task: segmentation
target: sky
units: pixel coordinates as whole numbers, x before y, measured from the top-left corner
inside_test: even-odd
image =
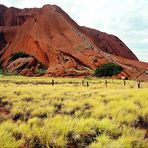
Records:
[[[0,0],[0,4],[3,4],[9,7],[12,6],[20,8],[24,8],[41,7],[46,4],[55,4],[59,6],[66,12],[70,15],[70,17],[76,21],[79,25],[94,28],[101,31],[116,35],[117,36],[134,52],[139,59],[139,60],[143,61],[148,62],[148,0]]]

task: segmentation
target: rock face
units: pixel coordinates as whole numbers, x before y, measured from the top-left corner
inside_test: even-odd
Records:
[[[83,27],[83,29],[91,35],[94,40],[96,40],[98,46],[100,46],[101,50],[103,50],[105,52],[115,55],[123,57],[129,59],[134,60],[138,60],[137,58],[131,50],[117,37],[113,35],[110,35],[106,33],[93,29],[87,28],[88,27]]]
[[[24,9],[10,8],[0,5],[0,61],[5,71],[11,71],[19,73],[25,75],[39,75],[35,71],[41,72],[46,71],[44,74],[47,76],[83,76],[92,75],[93,71],[100,65],[108,62],[112,62],[120,64],[124,68],[124,72],[130,77],[134,77],[134,76],[146,71],[148,68],[148,64],[143,62],[139,62],[135,55],[131,51],[121,40],[114,36],[91,29],[83,27],[81,27],[68,16],[62,9],[57,6],[53,5],[46,5],[41,8]],[[19,53],[17,52],[22,52],[31,56],[28,57],[15,59],[14,61],[10,61],[10,59],[13,55]]]

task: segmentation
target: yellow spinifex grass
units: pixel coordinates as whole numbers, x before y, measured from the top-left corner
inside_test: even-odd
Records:
[[[138,122],[139,116],[146,124],[148,121],[148,83],[141,82],[141,89],[137,89],[137,82],[128,80],[125,87],[122,80],[108,80],[108,85],[106,88],[104,79],[88,78],[83,79],[77,78],[64,78],[24,77],[20,76],[2,77],[1,75],[0,80],[0,148],[35,147],[33,148],[40,147],[71,147],[112,148],[143,148],[148,146],[147,140],[145,137],[146,130]],[[53,79],[55,83],[52,87],[51,83]],[[84,80],[84,85],[82,85],[82,80]],[[90,85],[87,87],[86,82]]]

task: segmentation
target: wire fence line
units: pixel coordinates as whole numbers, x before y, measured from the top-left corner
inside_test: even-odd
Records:
[[[67,84],[71,85],[84,86],[90,87],[88,86],[99,85],[104,84],[105,87],[108,87],[110,85],[121,85],[126,86],[130,84],[129,82],[128,84],[128,80],[114,81],[116,80],[109,81],[105,79],[98,82],[98,81],[86,80],[82,79],[81,81],[65,81],[67,82],[63,81],[64,82],[52,79],[51,81],[23,81],[7,80],[0,80],[0,84],[6,84],[11,83],[19,85],[25,85],[29,84],[34,85],[52,85],[50,86],[59,85],[69,85]],[[142,82],[138,81],[134,81],[138,88],[141,88],[142,84]]]

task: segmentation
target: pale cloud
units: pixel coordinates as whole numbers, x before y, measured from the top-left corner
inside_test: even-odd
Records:
[[[97,29],[117,36],[123,40],[127,45],[138,57],[141,60],[148,62],[148,14],[147,16],[148,8],[148,0],[123,0],[125,1],[117,0],[0,0],[0,3],[10,7],[11,6],[20,7],[18,8],[31,7],[41,7],[45,4],[54,4],[58,5],[72,17],[78,24],[83,26],[83,25]]]
[[[0,3],[1,4],[2,4],[9,7],[13,5],[10,4],[12,3],[8,1],[10,0],[1,0]]]

